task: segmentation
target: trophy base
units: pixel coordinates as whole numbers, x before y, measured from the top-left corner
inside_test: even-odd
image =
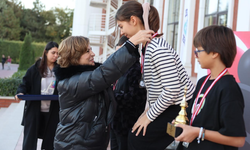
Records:
[[[171,136],[175,138],[177,137],[182,133],[183,129],[179,127],[175,127],[173,124],[169,123],[168,122],[167,129],[167,133]]]

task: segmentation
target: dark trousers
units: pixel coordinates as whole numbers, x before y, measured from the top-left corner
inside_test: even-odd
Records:
[[[138,136],[135,136],[136,132],[137,134],[137,130],[133,133],[129,132],[128,139],[128,149],[131,150],[164,150],[168,145],[174,141],[174,138],[167,134],[166,131],[167,127],[167,123],[170,122],[171,123],[173,119],[177,116],[180,110],[180,106],[178,105],[173,105],[168,108],[152,122],[148,125],[145,136],[141,135],[143,134],[143,131],[142,130]]]
[[[2,62],[2,69],[4,69],[4,62]]]
[[[111,129],[110,133],[111,131],[110,137],[111,135],[111,150],[128,150],[128,145],[127,147],[128,143],[128,136],[126,135],[122,135],[117,133],[115,130]]]
[[[45,112],[40,112],[39,121],[39,125],[36,126],[34,123],[33,126],[29,126],[31,125],[28,123],[24,125],[24,133],[23,146],[23,150],[36,150],[37,148],[37,138],[39,138],[43,139],[43,138],[45,131],[46,125],[48,121],[49,115],[49,113]],[[44,143],[43,141],[41,149],[45,149]],[[53,145],[52,144],[51,150],[53,149]],[[38,132],[35,132],[36,131]]]
[[[38,137],[42,139],[46,139],[45,138],[45,131],[48,124],[49,117],[49,113],[47,112],[41,112],[40,115],[41,113],[40,118],[40,123]],[[51,150],[55,149],[53,147],[53,142],[49,145],[51,146],[47,145],[45,141],[44,143],[45,140],[43,140],[41,147],[41,150]]]

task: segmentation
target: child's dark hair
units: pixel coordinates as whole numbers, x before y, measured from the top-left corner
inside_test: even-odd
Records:
[[[117,12],[115,17],[116,21],[130,21],[131,16],[135,16],[139,18],[144,26],[144,22],[142,17],[143,15],[143,9],[141,3],[140,3],[136,1],[128,1],[119,8]],[[160,26],[160,20],[159,15],[157,10],[154,6],[150,5],[150,9],[148,18],[149,28],[155,32],[157,32],[159,30]],[[157,35],[159,36],[163,35],[161,34]]]
[[[129,39],[127,37],[123,35],[119,40],[117,44],[115,45],[117,46],[121,46]]]
[[[47,55],[45,55],[49,52],[48,51],[55,47],[58,48],[58,44],[56,42],[50,41],[52,42],[48,42],[43,52],[42,58],[40,63],[39,70],[41,74],[42,78],[43,77],[47,76]]]
[[[197,48],[197,47],[201,47],[209,54],[210,52],[214,52],[219,54],[222,61],[225,65],[227,68],[231,67],[233,62],[236,55],[236,44],[235,37],[233,31],[229,28],[224,26],[212,25],[213,26],[209,26],[202,29],[196,34],[193,41],[193,45]]]

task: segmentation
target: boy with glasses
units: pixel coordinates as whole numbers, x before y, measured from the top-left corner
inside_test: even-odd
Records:
[[[179,145],[178,150],[182,149],[189,150],[222,150],[236,150],[244,145],[246,135],[243,117],[244,107],[244,102],[242,93],[234,77],[230,75],[227,69],[232,66],[236,53],[236,43],[233,31],[227,27],[214,25],[204,28],[197,33],[193,41],[194,46],[198,49],[194,52],[197,59],[203,69],[208,69],[212,72],[210,74],[201,78],[198,82],[193,97],[189,102],[189,106],[187,110],[189,121],[189,125],[178,124],[183,130],[182,134],[175,139],[184,143]]]

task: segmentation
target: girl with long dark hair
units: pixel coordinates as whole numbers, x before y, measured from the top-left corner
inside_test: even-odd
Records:
[[[53,150],[53,144],[55,132],[57,125],[59,121],[59,104],[57,99],[52,101],[48,100],[29,100],[25,102],[25,104],[23,117],[22,124],[24,127],[23,150],[37,150],[37,138],[43,139],[42,145],[41,149],[49,150]],[[58,44],[55,42],[49,42],[46,46],[42,56],[42,58],[38,59],[27,71],[24,77],[22,82],[17,90],[16,100],[20,100],[17,95],[53,95],[57,95],[57,84],[53,69],[55,67],[58,56]]]

